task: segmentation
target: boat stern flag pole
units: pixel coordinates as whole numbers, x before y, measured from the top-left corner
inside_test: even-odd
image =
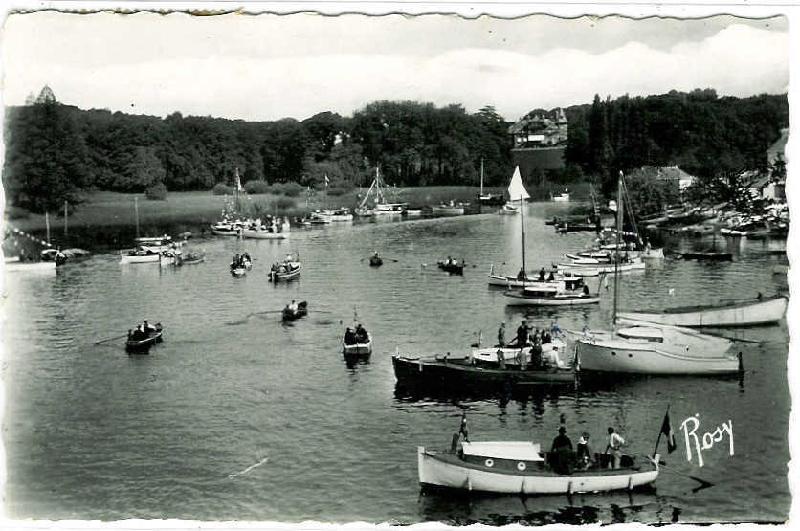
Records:
[[[662,435],[666,436],[668,453],[672,453],[677,449],[677,445],[673,428],[672,427],[669,415],[669,406],[668,406],[657,438],[654,450],[653,455],[657,455],[659,442]]]

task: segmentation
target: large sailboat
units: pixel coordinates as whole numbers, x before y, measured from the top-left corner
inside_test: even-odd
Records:
[[[376,176],[362,201],[354,213],[361,217],[384,216],[403,216],[408,209],[408,203],[390,203],[387,201],[383,191],[386,186],[380,174],[380,167],[376,165]],[[374,192],[374,207],[370,208],[368,203],[372,198]]]
[[[648,322],[619,319],[617,313],[617,303],[619,295],[619,271],[615,270],[611,331],[585,331],[576,341],[576,357],[580,372],[589,373],[637,374],[650,375],[711,375],[734,374],[741,370],[741,358],[730,354],[732,342],[723,338],[699,333],[691,329]],[[617,252],[623,221],[623,208],[617,208]],[[621,171],[618,182],[618,205],[622,204],[623,177]]]

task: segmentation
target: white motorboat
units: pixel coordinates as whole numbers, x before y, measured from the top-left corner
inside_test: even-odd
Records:
[[[141,246],[136,249],[122,252],[120,262],[122,264],[154,263],[157,264],[160,262],[160,249],[152,249],[146,246]]]
[[[507,298],[506,304],[512,306],[564,306],[594,304],[599,303],[600,299],[598,294],[593,295],[589,293],[588,287],[584,285],[583,290],[570,290],[566,289],[564,281],[549,282],[526,285],[520,290],[509,290],[502,295]]]
[[[567,494],[630,490],[654,483],[659,475],[659,454],[650,458],[647,466],[636,466],[634,457],[626,455],[622,456],[623,467],[616,469],[598,466],[580,470],[542,452],[540,444],[529,441],[503,441],[469,442],[464,441],[459,452],[455,447],[444,451],[427,450],[421,446],[417,448],[419,484],[424,487],[447,488],[475,492],[522,495]]]
[[[647,322],[619,320],[617,311],[619,279],[615,278],[613,300],[612,327],[610,331],[586,331],[576,339],[576,357],[580,370],[587,373],[639,374],[656,375],[714,375],[738,373],[741,369],[741,358],[729,354],[732,342],[724,338],[699,333],[689,329]],[[619,208],[617,214],[617,250],[619,247],[619,235],[623,222],[623,209]],[[623,176],[620,171],[617,204],[622,205]]]

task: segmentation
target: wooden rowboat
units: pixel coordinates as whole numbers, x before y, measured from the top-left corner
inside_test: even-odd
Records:
[[[444,260],[438,260],[437,263],[438,268],[442,270],[447,272],[452,275],[463,275],[464,265],[463,261],[461,264],[455,263],[448,263]]]
[[[369,265],[374,267],[378,267],[382,265],[383,265],[383,259],[380,257],[374,255],[370,257],[369,261]]]
[[[275,283],[282,281],[287,282],[292,281],[300,277],[302,269],[302,264],[299,262],[289,262],[288,265],[284,271],[278,270],[272,270],[268,272],[268,280]]]
[[[788,299],[782,295],[766,298],[761,298],[738,301],[726,304],[689,306],[685,307],[669,308],[659,312],[618,312],[620,318],[668,325],[693,327],[714,326],[744,326],[776,322],[782,319],[787,309]]]
[[[155,344],[163,341],[163,328],[161,323],[156,323],[155,330],[149,331],[148,330],[147,337],[139,340],[130,339],[126,340],[126,351],[130,354],[148,354],[151,347]]]
[[[282,311],[282,321],[292,321],[297,320],[307,315],[307,301],[302,301],[298,304],[298,308],[295,310],[290,309],[287,305]]]

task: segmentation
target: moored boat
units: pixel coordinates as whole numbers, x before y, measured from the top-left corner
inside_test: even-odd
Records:
[[[128,251],[124,251],[121,255],[120,263],[123,264],[152,263],[158,264],[160,261],[160,251],[155,249],[151,249],[145,246],[140,246],[139,248]]]
[[[383,265],[383,259],[377,254],[379,253],[374,253],[369,259],[369,265],[373,267],[378,267],[382,265]]]
[[[571,368],[563,369],[557,367],[525,368],[509,366],[502,368],[492,368],[479,366],[467,357],[432,356],[424,357],[393,355],[392,360],[395,376],[399,383],[411,386],[430,386],[436,388],[446,388],[451,387],[466,389],[486,387],[491,388],[574,385],[575,371]]]
[[[737,301],[726,304],[690,306],[684,307],[669,308],[659,312],[619,312],[618,316],[623,319],[652,322],[669,325],[694,327],[713,326],[744,326],[776,322],[782,319],[787,309],[788,299],[782,295],[766,298],[761,297],[753,299]]]
[[[205,253],[201,252],[189,251],[181,256],[177,263],[177,265],[181,266],[186,265],[192,265],[201,263],[205,261]]]
[[[457,448],[441,451],[428,450],[420,445],[417,450],[419,483],[424,488],[446,488],[471,492],[523,495],[565,494],[631,490],[654,483],[659,475],[659,455],[647,458],[649,462],[646,466],[637,466],[634,456],[622,455],[620,459],[622,466],[616,469],[600,466],[602,454],[596,454],[595,465],[581,469],[570,462],[564,463],[554,455],[542,452],[540,443],[528,441],[501,441],[471,442],[463,441],[459,452]]]
[[[433,215],[438,215],[442,216],[447,215],[463,215],[465,211],[465,205],[461,203],[457,203],[451,200],[449,203],[444,203],[432,207],[432,211]]]
[[[512,306],[555,306],[576,305],[595,304],[600,302],[599,294],[591,295],[587,285],[580,289],[568,289],[564,280],[553,282],[539,282],[524,286],[520,291],[509,290],[502,295],[507,298],[506,304]]]
[[[519,207],[509,203],[505,203],[499,210],[498,213],[502,215],[513,215],[519,213]]]

